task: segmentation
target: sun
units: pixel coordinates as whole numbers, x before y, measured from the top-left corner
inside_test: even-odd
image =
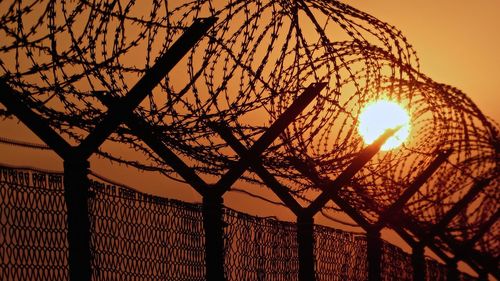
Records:
[[[410,133],[410,117],[406,109],[396,102],[382,99],[369,103],[362,109],[358,122],[358,132],[361,136],[366,144],[371,144],[388,129],[403,126],[390,138],[389,138],[381,148],[381,150],[387,151],[398,147],[407,139]]]

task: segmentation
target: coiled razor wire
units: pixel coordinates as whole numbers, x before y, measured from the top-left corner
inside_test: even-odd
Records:
[[[420,73],[416,53],[399,30],[365,13],[333,0],[271,1],[267,0],[195,1],[64,1],[42,0],[30,2],[15,0],[0,2],[0,75],[8,84],[21,92],[20,98],[67,138],[79,143],[105,114],[106,108],[96,96],[106,94],[122,97],[194,20],[201,17],[218,17],[217,23],[135,111],[156,129],[155,134],[174,151],[187,159],[198,172],[211,175],[222,175],[237,156],[207,127],[209,122],[225,122],[247,146],[252,144],[310,83],[326,82],[327,86],[313,102],[263,155],[264,166],[276,176],[297,196],[308,196],[307,191],[315,186],[289,165],[293,159],[307,162],[322,176],[333,179],[348,165],[364,144],[356,131],[360,110],[371,101],[383,98],[395,100],[405,106],[411,115],[412,130],[409,140],[399,149],[380,153],[358,173],[351,186],[342,190],[341,195],[372,221],[377,221],[377,213],[391,204],[435,156],[438,150],[453,149],[453,153],[405,208],[405,212],[425,228],[437,222],[478,180],[491,180],[475,203],[475,208],[467,209],[450,224],[449,234],[466,240],[498,209],[499,147],[498,125],[485,117],[468,97],[458,89],[438,83]],[[127,145],[145,155],[144,159],[125,159],[111,152],[100,152],[107,158],[143,169],[158,170],[173,178],[179,177],[126,127],[120,127],[108,140]],[[498,258],[498,237],[487,233],[477,248]],[[246,180],[259,181],[250,175]],[[2,110],[0,114],[8,116],[9,112]]]
[[[177,280],[205,280],[205,253],[202,206],[154,196],[92,178],[89,211],[91,218],[92,280],[149,280],[154,279]],[[67,280],[69,276],[66,210],[62,173],[49,173],[41,171],[0,166],[0,240],[0,275],[3,280]],[[298,246],[296,242],[296,224],[257,217],[225,208],[224,213],[225,272],[228,280],[298,280]],[[321,226],[315,226],[315,238],[316,272],[318,280],[364,280],[367,276],[366,253],[366,236]],[[381,280],[410,280],[406,272],[401,272],[401,268],[408,268],[409,255],[391,244],[384,244],[383,251],[384,268]],[[444,280],[446,267],[432,260],[427,260],[428,280]],[[468,275],[461,273],[462,280],[472,280]]]

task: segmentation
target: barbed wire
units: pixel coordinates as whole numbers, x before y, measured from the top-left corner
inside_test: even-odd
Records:
[[[298,198],[307,198],[315,186],[291,166],[291,159],[299,159],[312,165],[322,175],[333,180],[352,160],[364,144],[356,130],[361,109],[371,101],[384,98],[394,100],[406,107],[411,116],[412,131],[409,140],[399,149],[380,153],[359,172],[353,181],[362,188],[345,188],[341,195],[374,222],[379,211],[394,202],[408,185],[422,172],[440,150],[452,149],[453,153],[410,201],[405,211],[424,225],[434,225],[479,179],[493,179],[478,198],[475,211],[467,210],[452,223],[449,229],[459,230],[467,237],[498,209],[499,147],[499,126],[487,118],[461,90],[434,81],[420,72],[416,53],[405,37],[396,28],[352,7],[333,0],[269,1],[260,0],[198,1],[82,1],[65,1],[41,0],[30,3],[15,0],[1,3],[0,76],[21,93],[20,98],[46,120],[48,124],[70,140],[78,143],[95,128],[106,112],[106,106],[99,101],[98,95],[104,93],[118,97],[124,96],[134,84],[173,43],[194,20],[201,17],[218,17],[217,23],[147,98],[135,112],[150,124],[161,141],[176,153],[189,160],[188,164],[201,174],[222,175],[237,157],[209,127],[209,122],[225,122],[243,144],[249,147],[310,83],[323,82],[328,84],[315,100],[263,154],[263,164]],[[157,170],[178,181],[178,175],[124,125],[110,136],[109,141],[126,145],[145,156],[142,160],[128,160],[114,153],[100,151],[100,156],[144,170]],[[498,253],[493,246],[498,244],[498,238],[486,235],[480,250]],[[1,109],[0,115],[4,117],[10,113]],[[244,179],[254,182],[259,181],[251,176]],[[369,197],[379,204],[364,199]]]

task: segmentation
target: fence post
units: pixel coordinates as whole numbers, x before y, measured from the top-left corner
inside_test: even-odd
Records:
[[[483,270],[483,271],[480,272],[478,278],[478,280],[482,281],[486,281],[489,280],[489,276],[488,272]]]
[[[205,234],[205,250],[206,272],[206,281],[220,281],[225,280],[224,269],[224,233],[223,210],[223,200],[221,196],[213,195],[211,193],[207,193],[203,198],[203,219]]]
[[[381,281],[381,268],[382,246],[382,241],[381,237],[380,230],[376,229],[371,229],[367,231],[367,248],[368,270],[368,281]]]
[[[413,271],[413,280],[416,281],[425,281],[426,279],[426,266],[424,252],[424,248],[423,244],[419,243],[416,244],[412,246],[412,256],[411,256]]]
[[[68,230],[67,234],[69,246],[69,273],[71,281],[89,281],[91,278],[91,260],[90,237],[90,220],[88,210],[88,198],[90,182],[88,178],[89,166],[89,161],[77,159],[64,160],[64,193],[67,210],[67,222]]]
[[[298,247],[299,269],[299,281],[312,281],[316,280],[314,267],[315,263],[314,248],[314,221],[313,217],[307,214],[301,214],[297,216],[297,237]]]
[[[457,260],[455,259],[449,259],[446,263],[447,272],[447,276],[446,280],[449,281],[459,280],[459,273],[457,265]]]

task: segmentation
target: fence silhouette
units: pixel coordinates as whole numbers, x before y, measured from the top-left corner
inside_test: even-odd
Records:
[[[92,181],[88,205],[91,225],[92,280],[205,280],[205,242],[202,205],[187,203],[145,194],[126,187],[118,186],[97,179]],[[0,166],[0,280],[69,280],[67,229],[67,211],[64,199],[63,174],[30,169]],[[298,262],[297,228],[295,223],[248,215],[228,208],[223,208],[225,265],[224,269],[227,280],[298,280]],[[317,280],[364,280],[368,278],[367,257],[367,237],[363,235],[316,225],[314,231],[315,272]],[[384,242],[382,257],[382,280],[412,280],[411,256],[395,246]],[[430,259],[426,259],[427,280],[446,280],[446,267]],[[461,273],[460,280],[475,280],[471,276]]]
[[[364,249],[368,262],[355,268],[368,272],[368,280],[378,281],[392,272],[404,274],[408,259],[397,253],[386,254],[389,248],[380,238],[380,230],[389,226],[412,247],[413,279],[421,281],[427,276],[423,249],[430,249],[446,263],[448,280],[458,280],[457,261],[464,261],[485,280],[492,273],[498,280],[498,243],[494,228],[500,216],[498,205],[498,126],[489,120],[461,90],[437,82],[420,72],[415,50],[399,30],[363,12],[336,1],[222,1],[205,0],[175,3],[168,1],[137,2],[105,1],[97,3],[44,0],[26,6],[15,0],[0,16],[6,39],[0,43],[0,117],[17,117],[64,161],[64,202],[18,197],[33,205],[49,203],[47,210],[32,213],[22,204],[5,208],[4,216],[11,216],[11,209],[20,208],[21,214],[13,217],[23,223],[15,237],[10,229],[4,229],[5,261],[13,262],[12,249],[22,259],[44,258],[32,268],[22,263],[8,268],[38,270],[49,261],[60,261],[62,254],[48,254],[52,249],[41,246],[39,254],[30,254],[30,246],[10,246],[15,239],[52,241],[54,235],[66,234],[70,281],[97,278],[122,279],[122,271],[137,279],[148,279],[147,275],[178,271],[180,278],[204,272],[207,280],[248,277],[267,280],[274,276],[287,276],[296,265],[288,261],[297,253],[299,280],[308,281],[325,277],[340,264],[316,246],[321,238],[312,218],[331,200],[367,232]],[[92,187],[88,177],[91,155],[97,155],[144,170],[158,171],[190,185],[204,200],[194,219],[177,223],[183,216],[164,213],[163,201],[127,190]],[[295,237],[296,244],[285,244],[282,250],[272,234],[271,222],[229,216],[222,197],[239,180],[255,181],[269,188],[296,216],[297,224],[283,230],[282,237]],[[362,106],[384,97],[406,105],[412,117],[412,140],[396,151],[379,153],[382,144],[396,131],[390,130],[366,147],[355,129]],[[128,145],[148,159],[123,160],[121,152],[107,152],[100,147],[105,141]],[[43,221],[64,210],[66,215],[57,220],[63,227],[52,230],[53,222],[38,225],[30,220]],[[150,219],[180,233],[166,234],[146,223]],[[253,245],[240,244],[249,237],[272,246]],[[203,181],[204,174],[218,179],[215,183]],[[436,269],[432,280],[440,280],[442,271]],[[191,236],[201,237],[196,246],[191,245]],[[45,224],[53,234],[40,234]],[[176,230],[179,223],[193,228]],[[164,267],[156,266],[158,258],[166,263]],[[206,258],[200,264],[199,248]],[[299,203],[304,199],[311,204],[305,206]],[[269,257],[279,257],[269,265]],[[400,265],[393,269],[384,263]],[[264,124],[254,118],[261,115]],[[169,265],[168,257],[176,261]]]

